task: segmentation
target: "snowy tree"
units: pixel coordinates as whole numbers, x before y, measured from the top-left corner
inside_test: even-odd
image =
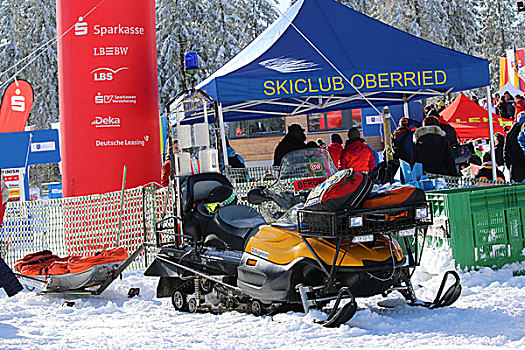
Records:
[[[421,36],[422,20],[422,9],[419,0],[388,0],[376,3],[371,11],[373,17],[378,19],[390,25],[414,35]]]
[[[18,57],[20,57],[20,51],[17,47],[17,41],[15,35],[15,22],[13,18],[16,10],[15,1],[5,0],[0,0],[0,19],[1,17],[0,26],[0,85],[3,85],[15,73],[14,66]]]
[[[158,62],[159,94],[161,114],[165,112],[165,107],[168,102],[175,97],[182,91],[191,88],[194,84],[189,76],[185,74],[184,67],[184,61],[185,53],[191,51],[196,51],[201,58],[204,45],[204,39],[200,24],[202,23],[204,5],[202,1],[180,0],[173,1],[167,0],[159,0],[157,3],[157,40]]]
[[[517,44],[515,40],[516,36],[516,28],[512,27],[516,20],[516,12],[514,6],[516,4],[503,0],[485,0],[480,5],[479,9],[481,18],[480,22],[481,28],[481,48],[482,56],[489,60],[490,66],[491,85],[495,89],[499,87],[499,57],[506,57],[506,49],[512,48],[513,44]]]
[[[341,3],[355,10],[365,14],[367,15],[371,15],[371,12],[375,5],[377,1],[378,0],[337,0]]]
[[[204,56],[206,63],[205,68],[207,75],[211,74],[236,54],[249,41],[248,34],[253,24],[253,21],[246,22],[243,13],[254,13],[254,8],[246,7],[247,3],[243,1],[211,0],[206,3],[206,16],[203,24],[205,28],[205,40],[206,46]]]
[[[33,56],[27,61],[32,60],[31,64],[26,68],[23,74],[32,85],[34,92],[34,102],[30,118],[28,124],[35,124],[38,129],[46,129],[50,127],[50,123],[58,121],[59,108],[58,107],[58,94],[57,59],[56,44],[53,39],[56,38],[56,19],[55,2],[48,0],[25,0],[20,9],[20,13],[23,17],[25,21],[29,22],[24,35],[25,40],[21,40],[18,45],[23,48],[24,56],[33,53]]]
[[[449,18],[443,6],[443,0],[427,0],[425,2],[420,15],[421,19],[420,20],[422,25],[421,30],[421,37],[425,39],[433,42],[439,45],[446,45]]]
[[[444,45],[455,50],[473,55],[479,55],[480,51],[480,38],[478,34],[479,28],[479,13],[475,4],[475,0],[443,0],[443,6],[448,19],[446,23],[447,29],[446,41],[445,41]]]
[[[182,0],[171,1],[167,0],[157,0],[157,36],[159,79],[159,89],[161,105],[161,113],[165,112],[164,108],[167,102],[176,96],[182,91],[189,88],[211,74],[235,55],[277,18],[277,12],[273,6],[265,0],[239,0],[235,1],[221,0],[200,0],[196,1]],[[184,71],[184,54],[189,51],[197,52],[200,60],[201,69],[193,81]]]

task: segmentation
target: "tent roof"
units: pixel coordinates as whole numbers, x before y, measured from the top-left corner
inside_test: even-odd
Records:
[[[501,97],[505,91],[508,91],[513,97],[519,94],[522,95],[523,93],[523,91],[522,91],[517,88],[509,81],[498,91],[498,93]]]
[[[366,107],[370,106],[365,97],[376,106],[389,105],[455,91],[459,91],[489,85],[488,61],[461,53],[418,38],[351,9],[333,0],[298,0],[292,7],[241,52],[198,86],[222,104],[226,121],[276,116],[293,115],[323,111]]]
[[[471,100],[463,94],[460,94],[452,103],[443,110],[440,114],[450,125],[454,127],[460,139],[466,139],[489,138],[488,111]],[[492,113],[493,120],[494,132],[504,132],[503,127],[506,125],[512,125],[513,121],[499,116],[499,115]]]

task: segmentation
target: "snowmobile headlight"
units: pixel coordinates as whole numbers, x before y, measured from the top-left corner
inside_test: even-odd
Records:
[[[374,238],[373,234],[369,234],[367,235],[355,236],[352,240],[353,243],[358,243],[371,242],[375,239]]]
[[[361,216],[357,217],[351,217],[350,220],[350,227],[359,227],[363,226],[363,217]]]
[[[424,208],[416,208],[415,217],[419,219],[424,218],[426,218],[428,216],[428,212],[426,207],[422,207]]]
[[[411,229],[407,229],[398,231],[397,235],[400,237],[414,236],[415,234],[415,228],[409,228]]]

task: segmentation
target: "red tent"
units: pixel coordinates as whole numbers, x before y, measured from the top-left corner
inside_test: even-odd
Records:
[[[488,111],[471,100],[463,94],[460,94],[455,100],[440,113],[446,122],[455,128],[459,138],[464,140],[467,139],[489,138]],[[492,114],[494,130],[494,133],[499,132],[504,133],[503,126],[512,126],[514,121],[500,116],[496,114]]]

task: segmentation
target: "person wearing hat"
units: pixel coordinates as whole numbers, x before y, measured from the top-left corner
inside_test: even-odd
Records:
[[[305,143],[306,139],[305,130],[298,124],[292,124],[288,127],[288,131],[287,133],[277,146],[274,153],[274,159],[273,166],[280,166],[282,160],[287,153],[297,150],[302,149],[307,147]]]
[[[425,172],[427,173],[456,176],[457,174],[453,152],[449,142],[447,141],[445,132],[441,128],[437,118],[431,116],[424,119],[423,126],[418,129],[414,132],[413,139],[414,144],[412,149],[410,163],[412,167],[416,163],[421,163]]]
[[[329,144],[327,148],[336,166],[339,166],[339,162],[340,156],[343,150],[343,141],[340,135],[335,133],[334,133],[330,135],[330,139],[331,143]]]
[[[375,161],[374,154],[371,149],[360,136],[359,128],[353,127],[348,130],[348,139],[346,142],[345,147],[341,154],[339,162],[339,168],[340,170],[352,168],[356,171],[362,171],[367,172],[371,170],[375,167]]]
[[[399,126],[392,135],[394,157],[398,159],[404,160],[405,162],[409,162],[413,144],[413,139],[412,141],[414,131],[411,128],[409,124],[409,118],[404,117],[399,120]]]

